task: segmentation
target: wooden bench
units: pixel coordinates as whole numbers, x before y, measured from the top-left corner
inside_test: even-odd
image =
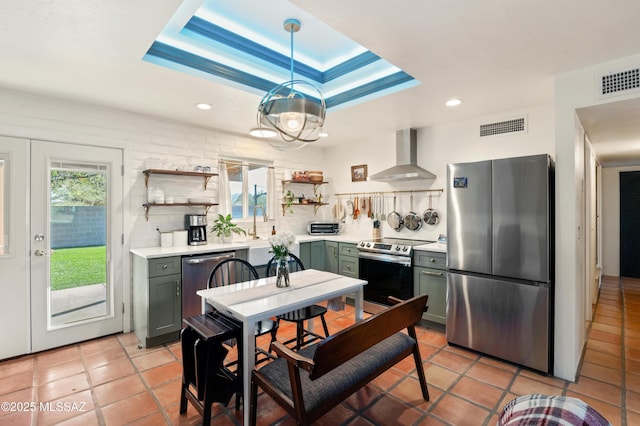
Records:
[[[421,295],[405,301],[393,300],[394,306],[335,334],[316,344],[295,352],[277,341],[272,343],[272,348],[280,358],[252,372],[251,382],[250,423],[256,425],[258,387],[260,387],[290,414],[299,425],[306,425],[312,423],[366,384],[409,355],[413,354],[424,401],[430,400],[427,385],[415,331],[415,324],[419,322],[425,309],[428,295]]]

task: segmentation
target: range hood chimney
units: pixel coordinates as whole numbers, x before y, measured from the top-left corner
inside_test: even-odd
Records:
[[[370,176],[368,180],[390,182],[404,180],[414,180],[435,179],[436,175],[422,168],[417,165],[417,129],[404,129],[396,131],[396,166],[381,171]]]

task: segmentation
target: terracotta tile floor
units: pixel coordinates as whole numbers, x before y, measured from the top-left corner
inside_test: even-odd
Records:
[[[431,397],[430,403],[421,399],[413,361],[409,358],[381,376],[320,419],[319,425],[494,425],[502,407],[518,395],[533,393],[575,396],[592,405],[614,425],[640,425],[640,280],[606,278],[590,330],[579,380],[575,383],[540,375],[534,372],[462,349],[448,346],[441,331],[420,327],[418,335]],[[0,402],[14,402],[13,408],[49,402],[50,410],[38,409],[19,412],[0,410],[0,424],[31,425],[70,424],[87,425],[117,425],[200,424],[201,418],[190,405],[186,415],[180,417],[178,405],[181,376],[181,352],[179,343],[143,350],[138,349],[136,337],[130,333],[112,336],[6,361],[0,363]],[[268,396],[261,394],[259,401],[259,424],[289,425],[294,423]],[[240,424],[241,414],[234,409],[234,399],[227,408],[214,403],[212,424]],[[328,312],[329,331],[334,332],[353,322],[353,309],[349,306],[345,312]],[[294,333],[293,327],[282,325],[279,337]]]

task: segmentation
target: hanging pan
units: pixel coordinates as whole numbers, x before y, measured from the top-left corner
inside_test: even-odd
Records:
[[[394,207],[393,211],[388,214],[387,217],[387,222],[389,226],[393,229],[398,232],[402,229],[403,225],[403,219],[401,215],[396,211],[396,196],[394,196]]]
[[[418,214],[413,211],[413,194],[411,194],[410,199],[410,205],[411,211],[407,213],[404,217],[404,224],[406,228],[410,230],[415,231],[419,230],[422,226],[423,222],[422,218]]]
[[[432,208],[432,196],[433,195],[429,194],[429,208],[423,212],[423,219],[426,224],[431,225],[437,225],[439,222],[439,215],[437,211]]]

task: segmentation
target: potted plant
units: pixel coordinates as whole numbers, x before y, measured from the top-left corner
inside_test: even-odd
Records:
[[[294,202],[297,199],[291,190],[288,190],[284,198],[286,208],[288,212],[292,214],[294,213],[292,208],[291,207]]]
[[[246,235],[246,231],[238,226],[238,225],[232,222],[232,218],[231,214],[226,215],[218,214],[218,217],[214,221],[212,226],[210,232],[214,233],[224,242],[230,242],[232,238],[232,233]]]

